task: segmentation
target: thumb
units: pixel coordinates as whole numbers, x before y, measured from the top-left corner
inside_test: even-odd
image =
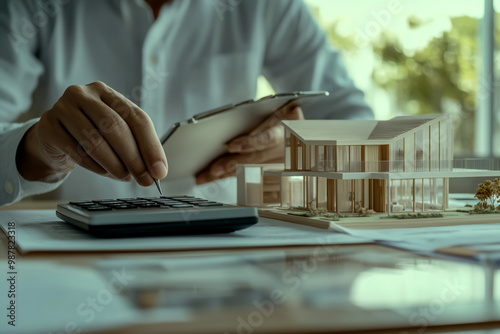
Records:
[[[241,136],[234,139],[228,143],[228,152],[233,153],[246,153],[260,151],[283,143],[284,135],[284,129],[281,123],[282,120],[296,120],[303,119],[303,114],[301,108],[293,105],[288,105],[275,112],[267,119],[247,135]]]

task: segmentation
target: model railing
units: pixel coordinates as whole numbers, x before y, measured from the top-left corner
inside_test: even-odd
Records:
[[[333,161],[320,160],[317,165],[312,167],[310,171],[331,172],[441,172],[446,172],[455,169],[484,170],[496,170],[500,171],[500,161],[496,159],[491,159],[475,158],[473,159],[436,160],[426,160],[406,161],[402,160],[386,161],[373,161],[351,162],[341,163],[337,164]]]

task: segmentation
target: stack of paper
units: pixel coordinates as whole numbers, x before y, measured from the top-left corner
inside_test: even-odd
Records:
[[[31,211],[10,211],[0,212],[0,226],[5,232],[9,222],[16,222],[16,240],[18,249],[23,253],[38,251],[126,251],[185,250],[221,249],[236,248],[263,247],[301,245],[315,245],[348,244],[371,243],[368,240],[353,236],[335,233],[310,227],[294,225],[260,217],[259,223],[249,228],[228,234],[185,236],[125,238],[107,239],[97,238],[66,223],[57,218],[54,210],[33,210]]]
[[[349,229],[336,224],[336,229],[352,236],[369,239],[376,242],[425,254],[435,254],[436,251],[442,253],[457,255],[467,255],[458,253],[443,252],[443,249],[460,246],[463,250],[464,246],[476,247],[478,252],[467,254],[478,259],[476,255],[485,253],[478,251],[488,245],[489,254],[492,256],[496,253],[500,258],[500,224],[486,224],[447,226],[426,227],[416,228],[378,229]]]

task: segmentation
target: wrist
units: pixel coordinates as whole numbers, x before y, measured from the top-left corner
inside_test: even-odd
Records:
[[[43,155],[43,151],[40,146],[40,142],[36,132],[36,123],[25,133],[18,146],[16,153],[16,164],[18,172],[25,180],[30,181],[53,182],[57,181],[73,169],[75,167],[68,168],[68,163],[66,168],[58,168],[53,164]]]

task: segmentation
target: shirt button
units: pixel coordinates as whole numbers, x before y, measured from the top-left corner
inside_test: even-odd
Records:
[[[4,189],[7,194],[12,195],[14,192],[14,186],[12,182],[10,181],[6,181],[4,184]]]
[[[157,63],[158,59],[156,55],[155,54],[151,54],[149,57],[149,60],[150,64],[156,65],[155,64]]]

